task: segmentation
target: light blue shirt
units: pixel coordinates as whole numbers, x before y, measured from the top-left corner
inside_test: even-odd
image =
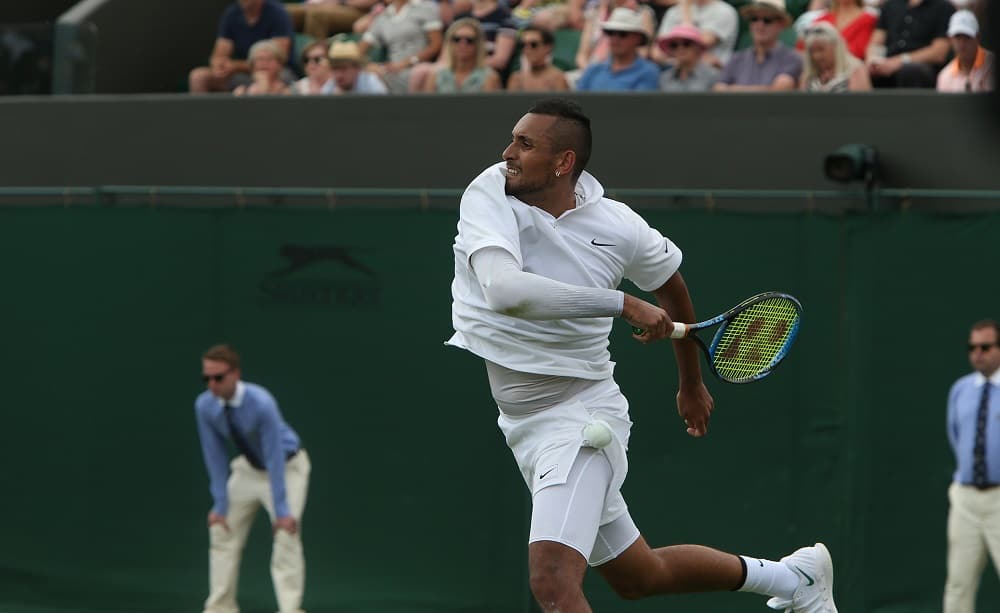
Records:
[[[233,421],[250,451],[265,465],[270,481],[275,514],[278,518],[290,516],[286,494],[285,477],[285,466],[288,456],[300,448],[299,436],[284,421],[275,399],[266,389],[256,384],[238,381],[233,398],[228,402],[232,407]],[[229,455],[225,440],[231,440],[230,427],[224,411],[224,401],[206,390],[196,398],[195,407],[196,419],[204,458],[210,481],[210,491],[214,501],[213,511],[221,515],[226,515],[228,510],[227,485],[229,474]]]
[[[587,67],[577,82],[577,90],[582,91],[657,91],[659,84],[660,70],[655,64],[643,58],[636,58],[635,62],[624,70],[612,71],[611,66],[611,60],[593,64]]]
[[[987,380],[981,373],[975,372],[961,378],[952,386],[948,398],[947,425],[949,442],[955,455],[957,467],[953,477],[955,482],[966,484],[973,484],[973,451],[975,444],[978,412],[984,385],[990,385],[986,431],[986,447],[987,481],[992,484],[1000,483],[1000,369]]]

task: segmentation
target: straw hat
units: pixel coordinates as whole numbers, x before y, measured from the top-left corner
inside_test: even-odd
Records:
[[[336,41],[331,44],[328,55],[331,62],[339,61],[360,64],[364,63],[364,59],[356,42],[352,41]]]

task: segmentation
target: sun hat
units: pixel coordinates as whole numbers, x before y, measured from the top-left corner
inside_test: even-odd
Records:
[[[691,25],[682,24],[674,27],[665,34],[659,38],[657,42],[660,48],[667,52],[670,42],[676,40],[688,40],[705,49],[704,41],[699,29]]]
[[[643,45],[649,41],[650,35],[643,21],[641,13],[626,7],[619,7],[614,9],[608,19],[600,24],[604,32],[610,31],[633,32],[643,35]]]
[[[363,64],[363,59],[358,44],[353,41],[336,41],[331,44],[328,55],[331,62],[339,61],[346,62],[350,62],[358,64]]]
[[[749,19],[751,16],[761,12],[768,12],[779,15],[785,21],[786,25],[792,23],[792,17],[787,11],[784,0],[754,0],[740,8],[740,15],[745,19]]]

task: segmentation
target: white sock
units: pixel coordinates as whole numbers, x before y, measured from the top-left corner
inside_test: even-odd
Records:
[[[787,567],[784,563],[744,556],[738,556],[744,561],[746,568],[746,579],[738,591],[744,591],[778,597],[787,600],[792,600],[795,591],[799,583],[799,578],[796,573]]]

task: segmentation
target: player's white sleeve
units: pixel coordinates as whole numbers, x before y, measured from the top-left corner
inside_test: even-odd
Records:
[[[621,314],[624,301],[624,292],[609,289],[584,287],[564,283],[521,270],[514,256],[506,250],[498,247],[490,247],[476,251],[471,258],[471,265],[482,289],[487,303],[492,310],[505,315],[526,319],[542,320],[599,317],[616,317]]]

